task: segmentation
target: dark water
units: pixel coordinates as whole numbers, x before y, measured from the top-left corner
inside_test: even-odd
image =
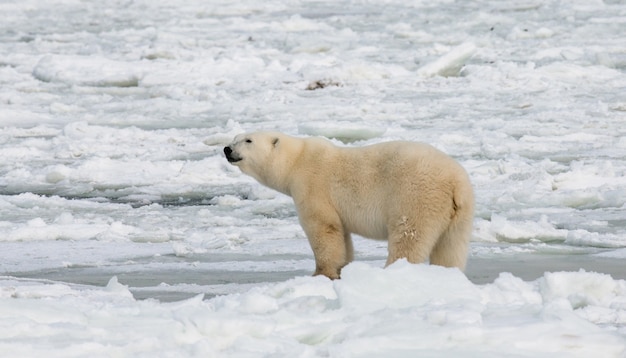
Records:
[[[114,266],[96,267],[71,267],[28,272],[3,273],[4,275],[21,278],[38,279],[100,287],[106,286],[111,277],[117,276],[119,282],[128,286],[136,299],[145,299],[152,298],[163,302],[180,300],[204,293],[206,298],[231,293],[227,291],[220,292],[219,288],[210,292],[203,292],[200,286],[197,292],[177,291],[170,289],[158,289],[163,282],[168,285],[187,284],[205,286],[231,284],[261,284],[284,281],[299,276],[310,275],[311,271],[299,270],[270,272],[256,271],[236,271],[208,270],[190,266],[161,268],[153,261],[151,265],[128,268]],[[465,274],[474,284],[485,284],[493,282],[502,272],[509,272],[525,281],[531,281],[543,276],[544,272],[575,271],[582,270],[608,274],[617,279],[626,279],[626,264],[622,259],[604,258],[591,255],[552,255],[521,254],[499,258],[470,258]],[[254,259],[269,260],[277,258],[240,255],[235,256],[227,255],[212,259],[227,260],[249,260]],[[384,261],[383,257],[376,260]],[[297,260],[302,257],[292,257]]]

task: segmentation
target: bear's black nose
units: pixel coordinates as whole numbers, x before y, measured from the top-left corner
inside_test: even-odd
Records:
[[[227,160],[229,161],[227,162],[234,163],[240,161],[241,159],[237,154],[233,154],[233,150],[228,146],[224,148],[224,152]]]

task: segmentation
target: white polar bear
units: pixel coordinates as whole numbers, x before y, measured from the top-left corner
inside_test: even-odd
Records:
[[[315,256],[316,266],[315,275],[324,275],[332,279],[339,278],[341,269],[353,259],[351,232],[368,238],[389,240],[387,266],[402,257],[413,263],[421,263],[429,259],[431,264],[464,269],[472,227],[474,201],[472,188],[466,171],[453,159],[430,145],[403,141],[388,142],[358,148],[340,147],[323,138],[298,138],[275,132],[258,132],[238,135],[224,150],[227,160],[264,185],[290,196],[294,199],[300,222],[307,236]]]

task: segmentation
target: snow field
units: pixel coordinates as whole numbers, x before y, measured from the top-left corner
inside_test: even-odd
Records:
[[[549,273],[535,282],[525,282],[509,274],[503,274],[491,284],[476,286],[457,270],[425,265],[412,265],[401,261],[385,270],[357,262],[346,267],[342,280],[333,282],[321,277],[300,277],[281,283],[256,287],[242,293],[219,297],[206,301],[200,296],[184,301],[164,304],[154,300],[135,301],[128,289],[114,278],[101,289],[5,278],[1,280],[3,354],[33,356],[44,353],[59,357],[124,355],[145,356],[156,353],[160,356],[244,356],[265,355],[366,357],[387,354],[402,356],[446,351],[473,356],[497,356],[503,352],[516,356],[586,356],[593,354],[618,357],[625,349],[624,332],[603,329],[598,326],[626,324],[626,284],[607,275],[583,272],[573,273]]]

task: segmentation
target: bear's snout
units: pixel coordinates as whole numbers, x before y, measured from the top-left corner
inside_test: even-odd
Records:
[[[242,159],[233,154],[233,150],[229,147],[231,146],[226,146],[225,148],[224,146],[224,151],[226,158],[229,161],[227,162],[233,163],[237,162],[241,160]]]

